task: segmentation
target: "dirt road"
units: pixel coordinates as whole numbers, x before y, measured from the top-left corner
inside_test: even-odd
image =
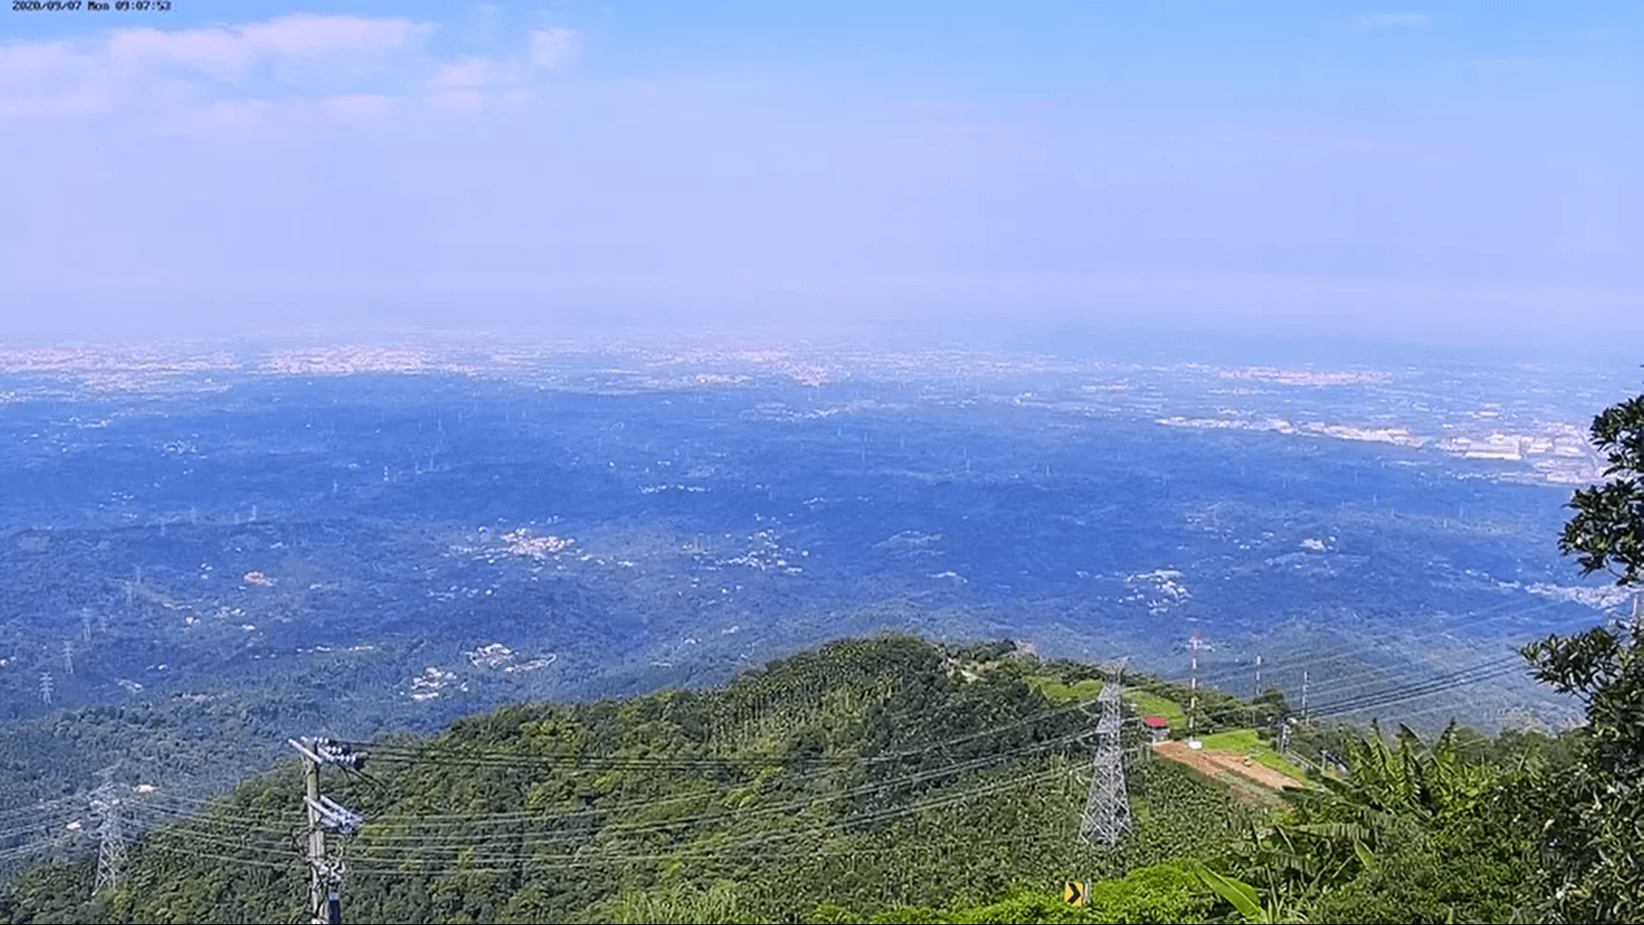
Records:
[[[1168,741],[1154,746],[1155,752],[1164,757],[1182,763],[1211,777],[1220,777],[1230,772],[1240,775],[1275,790],[1282,790],[1286,788],[1307,788],[1308,784],[1252,760],[1247,760],[1245,755],[1234,751],[1206,749],[1193,750],[1183,741]]]

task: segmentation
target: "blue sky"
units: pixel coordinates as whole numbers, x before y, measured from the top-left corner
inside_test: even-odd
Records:
[[[0,339],[226,334],[313,325],[422,326],[545,333],[612,325],[662,329],[755,324],[781,333],[883,322],[917,330],[1126,329],[1541,346],[1603,327],[1609,341],[1644,340],[1644,11],[1633,2],[1396,4],[1183,2],[867,3],[208,3],[175,0],[171,12],[13,12],[0,25],[0,209],[10,239],[0,259]]]

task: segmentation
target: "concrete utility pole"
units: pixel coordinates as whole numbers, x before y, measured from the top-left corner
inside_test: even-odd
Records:
[[[1105,684],[1098,698],[1102,711],[1097,727],[1097,747],[1093,761],[1090,787],[1080,824],[1080,836],[1092,845],[1114,845],[1132,825],[1125,778],[1121,735],[1123,706],[1120,694],[1119,672],[1114,672],[1113,680]]]
[[[310,870],[310,896],[311,924],[325,925],[329,917],[324,914],[327,889],[325,874],[325,842],[319,807],[319,759],[304,748],[299,748],[304,754],[305,801],[309,826],[307,858]]]
[[[325,833],[328,829],[346,835],[354,834],[363,819],[319,793],[319,765],[328,764],[356,770],[363,762],[364,755],[332,740],[303,738],[300,742],[294,738],[287,742],[303,756],[305,800],[309,822],[308,859],[310,870],[310,922],[314,925],[338,925],[342,922],[339,890],[345,870],[340,861],[333,861],[326,856]]]

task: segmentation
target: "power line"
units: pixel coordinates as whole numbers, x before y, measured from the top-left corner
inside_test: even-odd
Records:
[[[1361,665],[1360,661],[1347,652],[1339,651],[1321,655],[1316,652],[1301,651],[1281,659],[1263,659],[1263,675],[1291,674],[1303,669],[1317,670],[1319,666],[1330,662],[1344,662],[1351,665]],[[1224,665],[1200,672],[1199,678],[1218,687],[1243,682],[1249,665]],[[1466,614],[1462,622],[1445,628],[1446,633],[1462,626],[1473,626],[1496,618],[1496,611],[1515,610],[1510,600],[1502,605],[1491,606]],[[1532,614],[1567,604],[1571,601],[1549,600],[1516,611],[1522,614]]]
[[[398,848],[364,842],[357,867],[360,874],[405,875],[404,863],[415,861],[438,864],[462,858],[462,869],[468,872],[509,872],[537,866],[592,866],[626,862],[710,858],[732,851],[819,836],[842,828],[871,824],[953,806],[1029,784],[1051,779],[1066,772],[1054,768],[964,789],[956,793],[942,793],[902,806],[868,811],[807,828],[719,841],[710,847],[655,851],[589,851],[585,849],[555,854],[536,852],[530,855],[487,853],[486,845],[520,846],[520,839],[430,839]],[[302,856],[293,846],[283,850],[244,845],[234,854],[202,852],[178,840],[175,844],[168,841],[145,843],[146,849],[256,867],[287,869]],[[488,863],[506,865],[493,868],[475,866]]]
[[[1557,607],[1569,605],[1570,601],[1551,599],[1520,607],[1516,602],[1509,601],[1467,612],[1441,626],[1429,627],[1449,633],[1464,627],[1474,626],[1496,619],[1501,612],[1510,611],[1526,616]],[[1302,651],[1278,660],[1265,658],[1261,669],[1268,675],[1292,673],[1305,667],[1317,669],[1323,661],[1356,662],[1348,652],[1333,652],[1321,657],[1318,653]],[[1217,667],[1201,672],[1200,677],[1215,686],[1242,681],[1249,669],[1244,666]]]
[[[370,842],[361,843],[360,862],[394,862],[397,866],[390,868],[361,867],[379,872],[403,873],[398,864],[424,856],[430,849],[462,854],[464,871],[478,872],[484,869],[471,867],[467,860],[505,862],[510,866],[497,869],[506,872],[520,867],[541,865],[570,866],[623,862],[711,858],[733,851],[823,835],[840,829],[882,822],[960,804],[1022,786],[1060,776],[1064,771],[1054,768],[1026,775],[1015,775],[1000,781],[966,789],[957,793],[944,793],[902,806],[856,814],[808,828],[758,834],[739,839],[717,840],[710,846],[685,848],[671,851],[629,852],[578,851],[555,854],[534,853],[528,857],[512,854],[501,856],[476,853],[474,841],[466,839],[459,842],[431,842],[384,852]]]
[[[1321,706],[1315,713],[1319,716],[1333,716],[1363,712],[1445,692],[1455,687],[1474,684],[1510,675],[1524,668],[1515,661],[1488,663],[1414,684],[1398,686],[1374,693],[1348,698]]]
[[[834,790],[826,794],[803,796],[787,802],[764,807],[729,809],[653,822],[616,824],[601,827],[601,833],[641,834],[685,826],[703,826],[721,820],[744,821],[779,815],[787,815],[828,803],[863,797],[974,771],[984,770],[1014,759],[1072,744],[1087,735],[1081,731],[1061,738],[979,758],[948,764],[885,780],[866,782],[850,788]],[[574,832],[556,834],[552,840],[574,840],[582,836]],[[598,815],[611,810],[593,809],[583,812],[588,815]],[[416,840],[416,835],[396,836],[405,840]],[[650,805],[647,801],[638,804],[635,808]],[[556,822],[569,817],[555,817]]]
[[[928,757],[931,753],[1081,710],[1085,704],[1072,703],[1026,715],[1006,724],[911,748],[866,757],[837,755],[807,756],[782,756],[769,754],[671,757],[562,755],[544,754],[521,755],[516,752],[345,741],[338,743],[369,753],[376,759],[478,766],[520,766],[538,768],[545,766],[568,766],[604,770],[698,770],[747,766],[766,766],[775,761],[797,764],[813,764],[851,767],[895,762]]]

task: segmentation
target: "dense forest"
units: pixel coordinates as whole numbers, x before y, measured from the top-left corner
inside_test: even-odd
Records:
[[[329,846],[347,868],[340,892],[350,921],[622,920],[855,918],[906,906],[944,907],[1008,896],[1030,884],[1140,877],[1124,889],[1143,896],[1160,920],[1207,914],[1216,900],[1179,861],[1240,839],[1260,813],[1176,765],[1151,757],[1137,723],[1125,726],[1138,826],[1117,848],[1091,848],[1078,835],[1096,720],[1085,701],[1058,693],[1099,689],[1092,667],[1019,656],[1009,643],[950,649],[903,636],[835,643],[746,674],[722,689],[572,705],[521,705],[460,721],[438,737],[375,742],[361,770],[324,769],[324,795],[365,818],[355,835],[332,835]],[[304,916],[308,892],[302,774],[295,759],[206,806],[150,794],[125,797],[132,821],[162,822],[131,844],[120,884],[91,898],[96,857],[59,861],[31,871],[10,888],[3,911],[15,921],[277,921]]]
[[[951,648],[903,636],[839,642],[750,672],[722,689],[582,704],[519,705],[457,722],[442,735],[372,743],[359,769],[327,765],[320,776],[324,796],[364,817],[356,832],[328,837],[328,854],[344,866],[338,893],[349,922],[606,921],[1200,921],[1239,916],[1247,891],[1258,898],[1250,915],[1332,920],[1504,921],[1532,914],[1537,848],[1523,816],[1537,805],[1526,796],[1569,751],[1546,737],[1519,734],[1495,742],[1451,733],[1428,749],[1406,732],[1389,744],[1376,735],[1336,745],[1355,772],[1348,779],[1321,776],[1313,789],[1264,800],[1220,784],[1153,753],[1132,704],[1121,727],[1134,822],[1116,846],[1090,845],[1080,837],[1097,721],[1091,701],[1108,680],[1092,665],[1038,659],[1005,642]],[[122,795],[120,812],[133,836],[116,884],[92,894],[99,861],[93,852],[32,869],[8,887],[0,912],[13,922],[295,921],[309,914],[302,770],[295,759],[207,804],[155,793]],[[1252,716],[1229,700],[1205,710],[1206,731]],[[1063,904],[1063,883],[1093,882],[1084,908]],[[1132,694],[1159,699],[1182,691],[1138,678]]]

